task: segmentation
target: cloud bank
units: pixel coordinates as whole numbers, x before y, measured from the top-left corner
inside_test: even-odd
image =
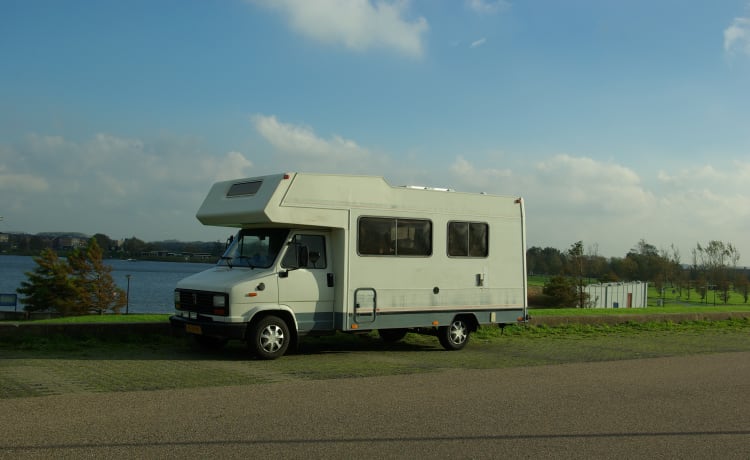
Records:
[[[576,241],[597,245],[604,256],[623,256],[642,238],[659,248],[674,244],[686,255],[697,243],[712,240],[732,241],[748,259],[750,247],[743,247],[750,224],[750,162],[736,161],[728,165],[696,164],[675,172],[660,172],[652,177],[615,161],[602,161],[569,153],[548,155],[535,162],[510,161],[512,157],[523,158],[523,154],[465,152],[444,163],[419,154],[378,153],[343,135],[320,136],[311,126],[280,121],[275,115],[253,115],[248,134],[257,134],[267,145],[251,146],[252,156],[235,149],[224,153],[208,152],[194,139],[169,139],[145,140],[103,133],[81,140],[32,133],[15,145],[0,145],[0,188],[4,231],[79,231],[91,234],[101,232],[115,238],[134,236],[148,240],[177,238],[211,240],[225,237],[226,230],[201,226],[193,217],[213,181],[288,171],[299,171],[383,175],[393,185],[417,184],[458,190],[525,197],[529,245],[566,248]]]

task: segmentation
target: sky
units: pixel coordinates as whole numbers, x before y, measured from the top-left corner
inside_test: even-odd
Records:
[[[391,185],[418,185],[523,197],[526,205],[528,245],[566,250],[581,240],[588,253],[621,258],[642,239],[659,249],[677,248],[683,263],[690,263],[691,250],[714,239],[735,244],[746,266],[750,259],[750,0],[267,0],[0,0],[0,228],[0,232],[64,232],[103,233],[114,239],[225,241],[230,229],[201,226],[194,216],[212,182],[282,172],[319,172],[383,176]]]

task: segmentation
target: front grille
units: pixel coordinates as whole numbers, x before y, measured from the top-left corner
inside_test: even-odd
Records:
[[[179,303],[175,305],[177,310],[196,312],[202,314],[215,315],[220,314],[224,316],[228,315],[229,309],[228,299],[226,294],[217,292],[193,290],[188,290],[178,289],[179,299]],[[224,307],[220,308],[214,307],[213,300],[216,295],[225,297]],[[218,314],[217,310],[224,311]]]

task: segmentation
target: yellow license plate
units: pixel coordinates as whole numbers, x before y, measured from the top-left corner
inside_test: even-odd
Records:
[[[198,335],[202,334],[202,330],[200,325],[186,324],[185,329],[186,327],[186,332],[193,334],[198,334]]]

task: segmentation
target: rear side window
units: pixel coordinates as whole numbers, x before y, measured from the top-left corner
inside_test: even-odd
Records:
[[[489,239],[488,224],[477,222],[469,222],[453,221],[448,223],[448,243],[447,247],[448,255],[454,257],[476,257],[478,258],[487,257]]]
[[[361,217],[358,222],[358,251],[360,255],[405,256],[430,256],[432,252],[432,222],[424,219],[367,217]]]

